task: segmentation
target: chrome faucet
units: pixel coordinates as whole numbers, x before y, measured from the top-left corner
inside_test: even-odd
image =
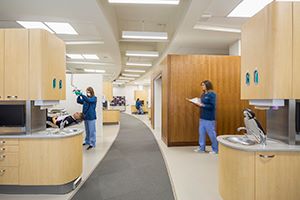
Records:
[[[267,138],[265,133],[261,125],[257,120],[255,117],[255,114],[249,109],[245,109],[243,113],[244,115],[244,119],[245,127],[240,127],[236,130],[238,131],[245,130],[246,132],[245,134],[246,136],[251,134],[252,135],[255,137],[256,141],[260,144],[266,145],[266,142]]]

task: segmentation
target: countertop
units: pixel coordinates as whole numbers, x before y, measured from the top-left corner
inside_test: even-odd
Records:
[[[46,138],[47,139],[63,138],[70,137],[81,134],[83,133],[83,129],[77,128],[65,128],[61,130],[56,128],[47,128],[47,129],[29,134],[7,135],[0,135],[0,139],[32,139],[37,138],[42,139]]]
[[[218,136],[217,139],[219,143],[231,148],[243,151],[256,152],[300,152],[300,145],[289,145],[280,141],[272,139],[267,139],[267,145],[258,144],[252,145],[248,145],[250,146],[234,143],[230,142],[224,139],[227,137],[232,136],[241,136],[242,138],[242,135],[221,135],[223,136]]]

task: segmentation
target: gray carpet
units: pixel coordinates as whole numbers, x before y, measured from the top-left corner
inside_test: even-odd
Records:
[[[72,200],[174,200],[174,198],[171,186],[170,181],[164,161],[157,143],[151,131],[143,122],[129,115],[123,114],[121,116],[121,125],[119,134],[105,157],[96,168],[95,170],[75,195]]]

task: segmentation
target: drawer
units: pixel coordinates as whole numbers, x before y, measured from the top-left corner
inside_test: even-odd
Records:
[[[19,164],[19,154],[17,153],[2,153],[4,154],[0,154],[0,167],[13,167],[13,166],[17,167]]]
[[[0,155],[4,153],[19,152],[19,146],[17,145],[14,146],[14,145],[9,146],[7,145],[3,146],[0,146]]]
[[[0,167],[0,184],[3,185],[18,185],[19,183],[19,172],[18,167]]]
[[[8,145],[18,145],[19,144],[19,140],[17,139],[0,139],[0,147]]]

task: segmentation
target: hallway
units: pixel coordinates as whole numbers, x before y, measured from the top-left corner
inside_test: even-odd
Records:
[[[170,181],[164,161],[158,145],[150,129],[142,122],[134,117],[122,113],[121,120],[120,132],[108,153],[89,178],[78,191],[73,198],[75,200],[87,199],[91,200],[95,199],[100,200],[127,200],[125,199],[132,200],[136,199],[151,200],[161,199],[168,200],[173,200],[174,198]]]

